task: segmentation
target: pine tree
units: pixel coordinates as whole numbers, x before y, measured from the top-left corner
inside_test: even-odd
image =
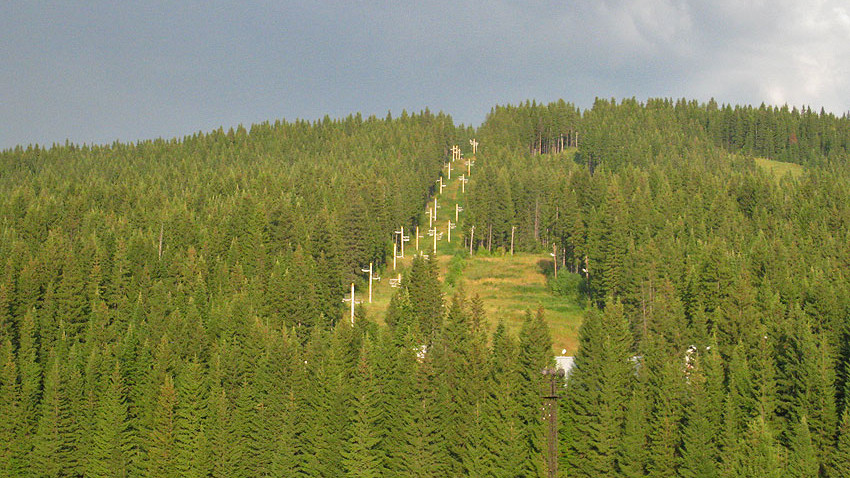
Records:
[[[828,470],[828,476],[833,477],[839,477],[850,476],[850,409],[845,405],[838,428],[838,437],[832,457],[831,465]]]
[[[793,427],[789,445],[789,452],[785,476],[792,478],[815,478],[819,476],[819,465],[811,437],[806,417],[804,416]]]
[[[0,347],[0,363],[2,367],[0,371],[0,416],[4,417],[0,421],[0,476],[19,476],[23,474],[23,455],[26,424],[25,410],[21,401],[21,396],[17,370],[14,358],[11,340],[6,339]]]
[[[204,377],[199,363],[189,362],[184,365],[176,383],[177,401],[174,417],[175,427],[174,436],[175,462],[178,473],[183,477],[202,477],[208,475],[210,468],[209,445],[204,423],[207,418],[207,411],[205,406],[208,401],[204,388]]]
[[[635,367],[630,349],[633,341],[628,322],[619,301],[609,300],[603,313],[591,312],[586,318],[580,330],[580,347],[575,359],[575,365],[568,382],[567,395],[572,398],[565,403],[566,434],[569,441],[569,475],[574,476],[597,476],[614,474],[617,453],[621,446],[622,433]]]
[[[371,344],[367,339],[360,350],[360,357],[358,361],[356,382],[354,394],[352,422],[350,428],[351,435],[347,441],[343,450],[343,467],[347,477],[368,478],[385,476],[384,459],[382,451],[379,446],[380,440],[378,428],[379,412],[377,408],[377,385],[371,363]]]
[[[171,376],[166,373],[163,383],[160,385],[156,403],[154,405],[152,426],[148,440],[146,475],[153,477],[175,477],[180,476],[176,466],[175,433],[175,408],[177,404],[177,396]]]
[[[543,451],[545,446],[544,428],[540,411],[544,383],[541,371],[552,365],[552,344],[548,328],[545,322],[541,307],[535,316],[527,311],[519,333],[519,383],[518,398],[520,406],[520,438],[523,444],[522,473],[528,476],[542,476],[545,468]]]
[[[747,478],[765,477],[770,478],[777,478],[782,475],[780,461],[779,449],[775,441],[773,433],[763,416],[759,416],[750,423],[748,431],[742,437],[738,452],[734,456],[734,466],[728,469],[728,476]]]
[[[485,402],[486,420],[484,427],[488,438],[486,444],[490,466],[488,472],[490,476],[503,477],[513,477],[519,475],[523,454],[522,450],[523,444],[520,438],[520,408],[518,393],[519,374],[518,365],[518,347],[513,338],[508,335],[504,323],[500,321],[493,336],[487,376],[485,380],[488,395]]]
[[[116,361],[112,373],[102,377],[103,392],[98,403],[95,416],[91,453],[87,465],[86,475],[99,477],[120,476],[127,476],[128,472],[131,429],[128,420],[128,412],[124,396],[125,394],[119,365]]]
[[[724,393],[723,382],[723,372],[716,346],[710,346],[708,351],[703,356],[698,353],[693,359],[693,367],[688,377],[688,387],[690,395],[689,405],[685,411],[686,423],[682,433],[682,442],[679,475],[685,478],[716,478],[720,476],[720,462],[719,439],[722,429],[722,397]]]
[[[648,405],[643,391],[636,387],[633,391],[629,400],[624,422],[622,440],[617,451],[617,469],[620,475],[624,477],[634,478],[647,476],[645,469],[649,454],[647,450],[647,409]]]

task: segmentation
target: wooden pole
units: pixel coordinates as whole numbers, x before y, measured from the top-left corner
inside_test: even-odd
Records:
[[[456,203],[455,211],[456,223],[458,222],[459,208],[459,203]]]
[[[394,240],[393,245],[393,271],[397,270],[396,269],[396,262],[397,248],[397,244]]]
[[[514,238],[515,226],[512,226],[511,233],[511,242],[510,253],[512,257],[514,253]]]
[[[402,225],[400,228],[401,233],[400,234],[400,246],[401,252],[400,257],[404,258],[404,229]]]
[[[374,263],[370,262],[368,273],[369,273],[369,287],[368,294],[369,292],[368,301],[371,305],[372,301],[372,291],[373,269],[373,264]]]
[[[434,239],[433,242],[433,253],[436,257],[437,247],[437,229],[435,226],[432,230]]]
[[[473,251],[474,231],[475,227],[474,224],[471,228],[470,243],[470,255],[472,255]]]
[[[452,224],[450,220],[448,220],[447,229],[447,233],[448,241],[450,244],[451,240],[451,228]]]
[[[417,224],[415,231],[416,231],[415,242],[416,246],[416,250],[419,251],[419,227]]]
[[[430,230],[433,226],[432,222],[433,218],[432,211],[430,207],[428,209],[429,224],[429,228]]]

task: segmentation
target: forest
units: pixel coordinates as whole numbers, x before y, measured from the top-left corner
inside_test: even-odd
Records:
[[[509,249],[538,254],[562,270],[555,283],[586,308],[574,368],[562,388],[559,415],[559,476],[850,477],[850,286],[844,276],[850,265],[850,118],[804,108],[722,105],[670,99],[599,99],[585,111],[565,101],[495,106],[478,129],[455,124],[447,114],[421,113],[257,124],[172,139],[98,145],[19,146],[0,155],[0,476],[546,477],[546,428],[541,407],[546,384],[541,371],[555,363],[543,310],[528,310],[517,333],[512,333],[461,285],[445,296],[436,255],[414,257],[384,316],[369,317],[360,307],[352,324],[343,301],[351,281],[363,287],[362,268],[372,263],[382,271],[392,259],[395,227],[417,227],[456,144],[479,141],[464,214],[456,230],[474,254],[500,254]],[[799,165],[802,174],[778,176],[757,165],[764,159]]]

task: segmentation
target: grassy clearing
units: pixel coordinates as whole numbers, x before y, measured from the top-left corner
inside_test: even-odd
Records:
[[[535,313],[542,306],[553,340],[553,351],[558,354],[564,349],[571,355],[577,350],[578,329],[584,317],[583,309],[573,300],[552,294],[548,286],[541,265],[549,256],[529,254],[494,256],[477,255],[469,256],[462,260],[463,266],[462,271],[453,273],[453,280],[446,281],[453,257],[464,250],[460,233],[461,227],[452,231],[452,242],[448,241],[447,225],[449,220],[455,222],[455,204],[465,205],[458,180],[454,176],[438,199],[437,228],[445,235],[437,244],[437,254],[440,273],[445,295],[447,299],[461,286],[468,298],[478,294],[483,301],[490,331],[494,330],[499,321],[503,321],[510,332],[516,334],[519,330],[526,310]],[[368,316],[379,322],[383,322],[387,307],[394,291],[387,280],[408,269],[415,253],[415,240],[411,231],[411,241],[405,248],[406,257],[397,261],[397,270],[393,272],[391,264],[381,274],[383,280],[373,285],[373,302],[369,304],[364,302],[363,306]],[[427,253],[433,249],[433,238],[427,235],[428,218],[423,212],[420,248]],[[462,211],[459,216],[462,224],[464,215]],[[358,290],[358,297],[364,296]]]
[[[763,169],[776,177],[777,181],[789,174],[794,178],[798,178],[804,171],[804,167],[798,164],[771,160],[766,158],[756,157],[754,159],[756,164]]]
[[[566,298],[553,295],[547,286],[546,278],[538,264],[542,259],[540,255],[518,254],[514,256],[494,257],[471,257],[467,259],[464,274],[460,284],[468,296],[479,295],[483,301],[491,330],[495,329],[497,323],[501,320],[513,334],[518,332],[526,311],[536,312],[538,308],[542,307],[553,338],[553,348],[557,354],[566,349],[568,354],[573,354],[577,348],[578,329],[583,319],[583,311],[580,306]],[[454,293],[454,288],[446,286],[446,294]]]

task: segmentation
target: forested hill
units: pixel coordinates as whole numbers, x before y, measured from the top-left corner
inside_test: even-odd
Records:
[[[501,254],[513,247],[561,271],[550,287],[587,303],[575,365],[560,404],[560,471],[568,476],[850,476],[850,289],[846,277],[850,260],[849,119],[788,108],[742,107],[667,100],[599,100],[585,112],[565,102],[495,107],[478,131],[456,127],[446,114],[274,123],[134,144],[18,148],[0,153],[0,476],[301,476],[305,477],[370,476],[545,476],[545,429],[541,415],[542,369],[553,363],[545,316],[528,312],[515,337],[500,323],[491,336],[481,299],[464,297],[462,269],[452,279],[458,293],[444,299],[435,254],[413,258],[383,316],[341,320],[348,286],[370,262],[386,271],[397,227],[417,226],[454,144],[465,146],[473,134],[480,142],[456,232],[473,254]],[[755,159],[796,162],[803,174],[773,177]]]
[[[850,476],[850,394],[848,332],[850,247],[850,174],[847,169],[848,118],[771,108],[730,107],[664,100],[598,101],[591,110],[580,111],[566,103],[495,108],[479,131],[483,160],[471,189],[469,221],[493,232],[479,246],[505,246],[515,226],[520,249],[557,251],[560,259],[598,310],[590,310],[582,328],[576,368],[568,384],[562,426],[562,467],[572,476]],[[777,179],[755,165],[753,154],[792,160],[807,166],[803,176]]]

